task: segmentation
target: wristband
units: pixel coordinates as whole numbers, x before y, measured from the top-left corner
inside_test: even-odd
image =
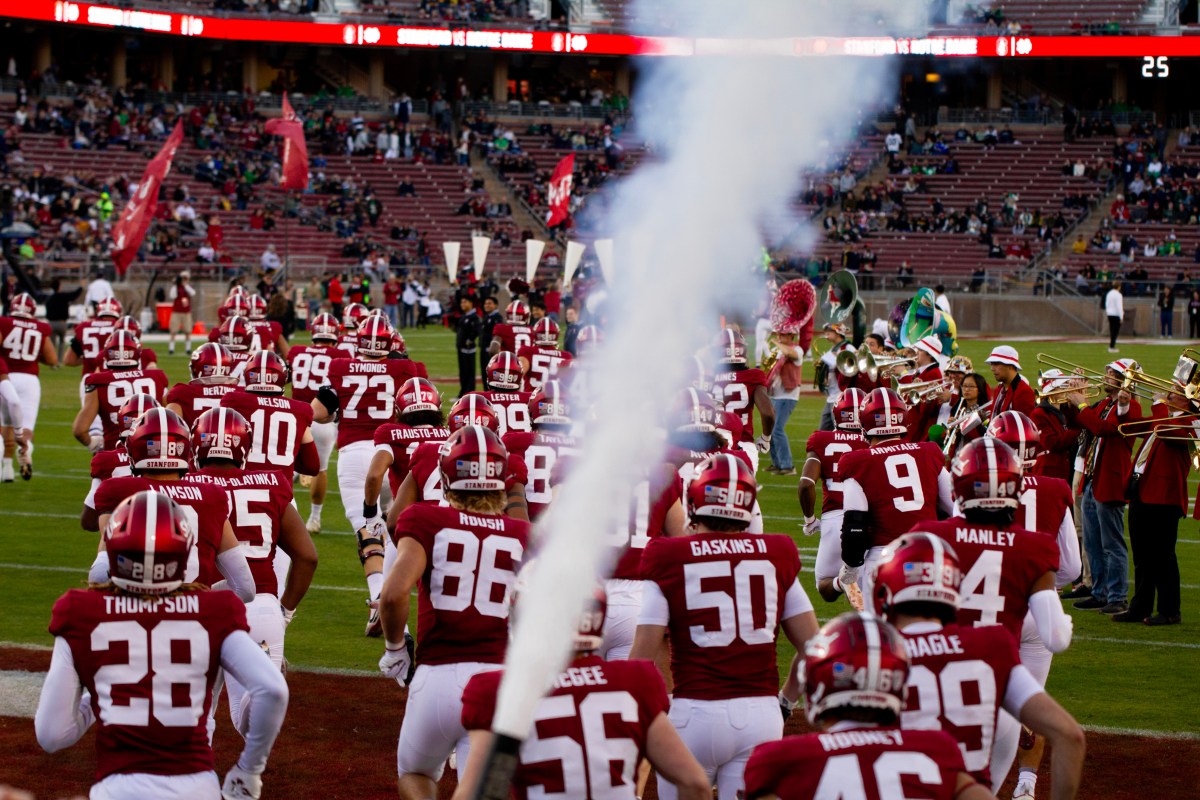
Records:
[[[832,580],[832,584],[834,591],[840,594],[844,594],[845,590],[840,579],[840,576],[835,576]]]
[[[389,651],[397,651],[405,649],[405,644],[402,642],[398,644],[390,641],[385,641],[385,649]]]
[[[1087,408],[1088,404],[1085,402],[1080,402],[1077,406],[1078,411],[1079,410],[1083,410]]]
[[[804,523],[806,526],[810,524],[816,520],[815,516],[806,515],[804,518]]]
[[[789,712],[794,710],[798,702],[799,701],[789,701],[784,695],[782,691],[778,695],[778,699],[781,705],[788,709]]]
[[[364,503],[363,505],[364,517],[369,520],[378,516],[378,504],[370,504]]]

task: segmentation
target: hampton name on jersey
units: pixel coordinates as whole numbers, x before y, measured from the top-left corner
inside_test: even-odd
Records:
[[[416,663],[431,665],[471,662],[502,663],[507,644],[509,592],[522,559],[530,524],[501,515],[479,514],[428,504],[415,504],[405,509],[396,522],[394,535],[398,541],[409,537],[423,548],[427,564],[419,583]]]
[[[842,457],[847,453],[868,448],[869,445],[858,432],[836,431],[818,431],[811,433],[806,445],[806,452],[815,453],[821,467],[822,483],[822,514],[843,508],[843,497],[840,465]]]

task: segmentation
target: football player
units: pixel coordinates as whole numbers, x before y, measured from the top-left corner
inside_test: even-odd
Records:
[[[248,297],[249,307],[248,319],[259,340],[260,348],[277,353],[282,357],[286,358],[289,351],[289,345],[283,335],[281,323],[266,318],[267,306],[267,301],[258,294],[253,294]]]
[[[533,344],[518,349],[517,353],[523,377],[524,391],[533,393],[550,380],[556,380],[560,369],[570,365],[574,357],[558,347],[559,330],[557,324],[548,317],[543,317],[533,327]]]
[[[368,558],[385,549],[378,536],[367,531],[364,513],[365,484],[374,452],[374,433],[378,426],[393,419],[397,390],[411,377],[428,377],[424,365],[411,360],[389,358],[393,330],[385,318],[373,316],[365,319],[356,334],[356,358],[334,358],[329,367],[329,383],[319,388],[311,404],[314,422],[327,423],[339,418],[337,441],[339,456],[337,464],[338,485],[346,517],[357,536],[360,561],[365,565]],[[369,605],[376,602],[383,585],[383,574],[376,572],[368,576]]]
[[[234,362],[234,368],[232,374],[240,380],[242,369],[254,351],[255,336],[248,320],[241,316],[233,316],[225,319],[218,328],[214,329],[215,340],[224,346],[230,353]]]
[[[935,730],[902,730],[899,725],[910,668],[903,638],[891,625],[873,616],[847,612],[825,624],[806,646],[803,659],[803,678],[807,719],[819,731],[758,746],[745,769],[746,799],[755,800],[852,797],[864,800],[991,800],[994,796],[967,773],[959,747],[950,734]]]
[[[283,396],[290,377],[287,364],[280,356],[268,350],[259,350],[246,362],[243,371],[243,387],[225,395],[220,402],[221,407],[234,409],[249,421],[254,439],[248,453],[245,467],[249,470],[285,470],[311,476],[319,470],[319,459],[314,439],[310,430],[313,417],[313,406],[296,399]]]
[[[811,434],[806,445],[807,456],[797,488],[798,498],[804,518],[803,531],[807,535],[820,531],[820,539],[814,571],[818,592],[826,601],[833,602],[842,594],[834,585],[842,564],[840,540],[843,517],[842,483],[839,479],[839,462],[844,454],[869,447],[862,435],[858,412],[865,395],[860,389],[850,388],[842,392],[832,406],[833,431],[816,430]],[[822,502],[820,519],[816,517],[816,483],[822,481]]]
[[[80,322],[76,325],[69,349],[65,354],[63,363],[67,366],[82,365],[79,387],[79,396],[81,407],[85,401],[84,380],[86,376],[103,368],[103,347],[113,330],[117,320],[123,316],[122,304],[114,297],[109,297],[96,302],[94,317]],[[93,435],[100,435],[102,431],[98,416],[88,427]]]
[[[288,359],[292,380],[292,398],[311,405],[319,388],[329,382],[329,369],[333,359],[344,356],[335,346],[341,329],[334,315],[322,312],[309,323],[312,345],[299,345],[288,348]],[[337,422],[318,423],[314,422],[310,429],[316,444],[319,461],[319,471],[309,484],[311,505],[306,525],[310,533],[319,533],[321,529],[321,515],[327,488],[327,468],[337,435]],[[306,477],[301,477],[302,484],[306,484]]]
[[[284,668],[284,632],[309,587],[317,565],[317,551],[292,500],[291,469],[251,472],[244,467],[251,447],[252,430],[246,419],[234,409],[220,407],[204,412],[192,430],[192,445],[198,470],[182,477],[183,482],[217,487],[226,493],[232,511],[228,520],[244,549],[255,584],[255,597],[245,605],[250,636],[257,641],[278,669]],[[230,713],[235,729],[246,735],[249,707],[244,702],[245,690],[235,678],[226,679]],[[290,566],[281,584],[274,563],[278,550],[287,554]]]
[[[232,353],[222,344],[215,342],[207,342],[192,352],[189,362],[189,371],[191,378],[188,382],[176,384],[169,389],[165,398],[166,407],[181,417],[190,428],[204,411],[220,406],[221,399],[236,388],[237,380],[233,375],[235,363]]]
[[[28,452],[28,435],[23,424],[23,412],[19,396],[9,376],[9,371],[6,361],[0,356],[0,420],[8,420],[13,432],[13,437],[21,470],[22,477],[27,480],[32,477],[32,465]],[[5,443],[0,436],[0,458],[5,453]]]
[[[104,347],[103,369],[89,375],[84,379],[85,391],[84,402],[73,423],[72,432],[76,439],[94,452],[115,447],[121,430],[117,417],[118,412],[127,399],[138,393],[150,394],[161,404],[168,386],[167,375],[160,369],[141,370],[141,345],[131,332],[119,330],[111,334]],[[98,437],[91,434],[89,426],[98,414],[101,421],[102,435]]]
[[[480,394],[486,397],[497,411],[499,424],[499,435],[504,436],[511,431],[528,432],[532,430],[529,415],[528,404],[532,394],[522,390],[522,376],[520,363],[516,355],[507,351],[503,351],[493,356],[488,363],[485,371],[486,383],[489,388]]]
[[[579,443],[576,437],[571,435],[572,421],[570,401],[564,394],[558,381],[550,380],[531,396],[528,406],[531,426],[531,432],[512,431],[503,438],[507,451],[524,459],[528,476],[525,495],[531,521],[536,521],[547,508],[552,498],[554,465],[561,455],[576,455],[579,451]]]
[[[90,465],[91,485],[84,502],[85,513],[94,507],[95,492],[104,481],[112,477],[123,477],[132,475],[128,453],[125,447],[125,441],[142,415],[151,408],[160,408],[161,404],[150,394],[136,394],[125,402],[118,412],[118,423],[121,429],[117,446],[110,450],[101,450],[93,456]],[[87,529],[86,517],[81,517],[81,526]]]
[[[412,505],[401,514],[392,535],[398,553],[379,600],[387,649],[379,664],[381,671],[403,686],[412,678],[397,749],[398,787],[402,798],[433,798],[448,755],[456,751],[459,769],[468,762],[469,741],[462,720],[462,694],[469,677],[502,664],[507,643],[508,594],[524,554],[530,523],[503,515],[508,457],[500,438],[484,427],[466,426],[448,438],[439,464],[448,508],[427,503]],[[409,649],[407,627],[411,591],[419,586],[415,663]],[[417,672],[409,675],[413,662]]]
[[[533,345],[533,332],[530,326],[531,314],[528,306],[520,300],[514,300],[507,306],[505,314],[506,318],[505,323],[497,324],[493,330],[493,337],[489,345],[489,352],[493,355],[500,352],[510,352],[516,354],[520,349]]]
[[[41,390],[39,379],[39,364],[55,367],[58,362],[49,324],[36,318],[37,303],[29,293],[20,293],[10,300],[10,316],[0,316],[0,356],[6,360],[9,378],[20,402],[26,449],[26,460],[32,456],[34,434],[40,406]],[[14,420],[7,418],[0,419],[6,454],[15,451],[16,438]],[[0,462],[0,480],[11,482],[15,475],[12,457],[7,454]],[[25,478],[32,474],[31,460],[22,464],[22,473]]]
[[[1071,716],[1044,691],[1041,684],[1021,662],[1014,637],[994,626],[982,628],[956,624],[962,574],[955,549],[935,535],[913,532],[891,542],[875,565],[871,610],[895,625],[904,637],[911,662],[907,702],[900,724],[906,729],[946,730],[958,739],[968,773],[983,785],[999,786],[1005,776],[989,774],[992,754],[998,743],[997,714],[1008,714],[1050,738],[1054,754],[1054,800],[1074,799],[1079,785],[1085,746],[1083,731]]]
[[[151,797],[167,800],[228,797],[259,798],[268,756],[283,722],[288,701],[287,682],[248,633],[244,604],[228,592],[213,592],[185,580],[186,565],[195,554],[195,534],[179,504],[154,491],[140,491],[123,501],[115,510],[103,536],[102,547],[114,569],[110,581],[85,589],[71,589],[55,603],[49,629],[55,638],[51,664],[42,688],[34,723],[38,743],[49,753],[74,745],[98,719],[96,781],[91,797]],[[219,671],[242,685],[248,698],[244,748],[221,786],[217,777],[205,720]]]
[[[869,447],[844,454],[839,461],[838,470],[842,478],[843,518],[840,542],[843,567],[832,583],[832,591],[844,591],[849,584],[859,583],[864,598],[869,596],[870,568],[887,543],[920,523],[936,519],[938,512],[949,515],[953,508],[951,481],[945,467],[945,456],[938,445],[928,441],[916,443],[904,442],[906,406],[896,391],[881,388],[870,391],[859,410],[859,420]]]
[[[671,644],[671,669],[674,685],[670,717],[691,753],[698,759],[721,800],[735,800],[742,790],[744,765],[755,745],[782,737],[783,723],[779,710],[776,641],[779,628],[798,651],[819,628],[813,608],[798,579],[800,563],[795,544],[787,535],[747,535],[757,492],[754,476],[745,462],[727,453],[704,460],[686,489],[689,536],[652,538],[642,554],[641,574],[644,581],[641,612],[630,659],[653,659],[666,634]],[[659,780],[659,796],[668,800],[677,796],[670,782]],[[792,698],[798,697],[798,687],[792,686]]]
[[[149,410],[138,420],[126,441],[132,476],[110,478],[102,482],[95,493],[93,510],[85,509],[84,530],[104,530],[112,513],[121,502],[132,495],[149,489],[164,494],[177,502],[196,537],[195,562],[189,560],[184,580],[196,580],[215,589],[229,588],[246,603],[255,597],[255,582],[244,552],[229,522],[229,504],[225,493],[212,487],[185,484],[180,480],[192,467],[190,433],[178,416],[162,408]],[[103,542],[89,573],[89,581],[101,584],[108,580],[111,568]]]
[[[364,486],[364,515],[371,540],[367,558],[362,565],[366,576],[382,572],[384,567],[383,550],[386,528],[380,516],[379,500],[385,476],[390,480],[393,497],[400,497],[400,487],[409,472],[410,456],[424,443],[441,444],[450,434],[441,410],[441,397],[435,386],[424,378],[410,378],[401,388],[397,397],[398,423],[386,423],[376,429],[374,440],[375,449]],[[374,637],[381,634],[377,610],[368,620],[366,635]]]
[[[344,357],[356,358],[358,354],[358,330],[369,314],[369,310],[362,303],[348,303],[343,310],[342,321],[342,332],[336,343],[336,349],[342,351]]]
[[[775,420],[775,412],[766,387],[766,375],[762,370],[748,367],[746,342],[740,333],[730,327],[721,332],[717,342],[717,370],[713,377],[714,390],[719,390],[725,409],[737,416],[742,426],[741,438],[736,444],[746,450],[751,459],[754,471],[757,472],[759,453],[768,453]],[[758,410],[763,432],[755,439],[754,410]]]
[[[581,797],[633,797],[636,792],[636,769],[643,756],[676,791],[677,796],[691,800],[712,800],[709,782],[666,715],[670,703],[661,676],[650,661],[606,661],[599,656],[606,608],[603,591],[598,588],[593,602],[581,616],[574,642],[574,659],[556,679],[549,695],[538,704],[532,735],[522,743],[512,784],[517,800],[528,800],[561,786],[566,793]],[[494,739],[491,729],[503,670],[480,672],[467,683],[463,696],[462,723],[469,733],[470,755],[454,795],[455,800],[473,798]],[[513,588],[510,621],[520,611],[519,596],[532,564],[525,564]],[[600,738],[589,733],[613,709],[620,709],[620,715]],[[618,765],[616,775],[609,765]]]

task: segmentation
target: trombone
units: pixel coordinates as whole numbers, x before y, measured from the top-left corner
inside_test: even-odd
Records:
[[[1117,388],[1122,388],[1119,379],[1110,379],[1105,371],[1097,371],[1046,353],[1038,353],[1036,359],[1039,364],[1052,368],[1062,370],[1065,378],[1084,378],[1090,383],[1095,383],[1098,387],[1107,386]],[[1135,361],[1132,368],[1140,369]]]

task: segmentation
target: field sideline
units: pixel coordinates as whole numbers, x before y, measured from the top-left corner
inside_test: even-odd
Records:
[[[77,369],[42,370],[43,390],[32,481],[0,485],[0,601],[7,612],[0,618],[0,644],[49,645],[46,628],[52,603],[67,588],[81,585],[96,548],[96,536],[79,530],[77,519],[88,484],[88,452],[71,437],[70,426],[78,407]],[[1075,611],[1075,643],[1056,659],[1048,688],[1082,723],[1098,729],[1126,729],[1150,734],[1200,734],[1200,721],[1191,702],[1179,702],[1189,677],[1197,675],[1200,640],[1193,604],[1200,598],[1200,526],[1189,518],[1181,522],[1178,550],[1183,584],[1184,625],[1162,628],[1116,624],[1098,614]],[[323,515],[325,530],[315,539],[321,558],[313,587],[288,631],[287,658],[296,669],[374,671],[382,645],[363,637],[365,587],[349,528],[343,516],[332,465],[331,484]],[[760,474],[767,531],[788,533],[796,539],[804,564],[815,559],[817,538],[800,535],[801,515],[795,497],[796,479]],[[455,373],[452,335],[440,328],[406,335],[412,355],[427,363],[430,374],[443,379]],[[1025,373],[1036,375],[1035,354],[1041,349],[1097,369],[1111,359],[1103,344],[1056,343],[1019,342]],[[1120,356],[1138,359],[1146,370],[1157,375],[1170,375],[1182,344],[1177,347],[1125,342]],[[819,418],[821,399],[805,396],[787,426],[797,464],[803,462],[803,443]],[[186,356],[167,357],[165,344],[151,342],[172,382],[186,378]],[[964,341],[961,349],[980,369],[992,342]],[[818,600],[810,577],[804,582],[823,620],[849,607],[844,601],[830,606]],[[308,492],[297,486],[297,499],[302,515],[308,514]],[[791,649],[784,641],[780,646],[780,665],[791,662]],[[458,391],[456,381],[441,386],[448,399]],[[1194,495],[1198,476],[1192,475],[1189,484]]]

